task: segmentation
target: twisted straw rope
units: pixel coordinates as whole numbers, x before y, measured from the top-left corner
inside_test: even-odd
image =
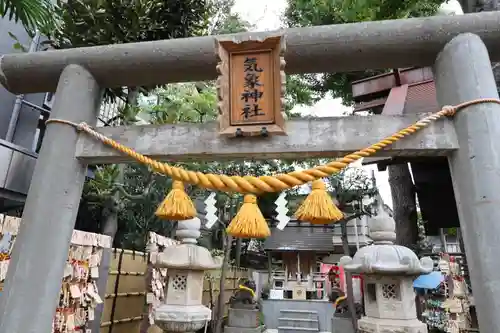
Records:
[[[433,122],[441,118],[454,116],[456,112],[469,106],[482,103],[495,103],[500,104],[500,100],[491,98],[485,98],[468,101],[454,106],[445,106],[439,111],[430,115],[386,138],[368,147],[331,162],[310,169],[271,176],[229,176],[221,174],[207,174],[187,170],[154,160],[139,153],[97,132],[85,123],[78,124],[60,119],[50,119],[45,123],[59,123],[69,125],[92,136],[103,143],[143,164],[147,165],[156,171],[177,180],[210,189],[228,192],[238,192],[244,194],[248,193],[259,194],[265,192],[278,192],[316,180],[338,172],[345,168],[350,164],[362,158],[370,156],[392,144],[428,126]]]

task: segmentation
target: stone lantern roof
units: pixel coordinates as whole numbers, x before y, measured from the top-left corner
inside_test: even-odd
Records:
[[[433,260],[427,257],[419,259],[413,251],[406,247],[392,244],[396,238],[395,227],[395,222],[383,208],[380,196],[377,200],[377,215],[369,220],[369,236],[374,242],[372,245],[366,246],[357,251],[353,258],[345,256],[340,259],[340,263],[346,271],[354,273],[359,273],[385,275],[418,275],[430,273],[433,269]]]
[[[221,268],[221,261],[215,259],[206,248],[197,245],[197,238],[200,237],[200,231],[201,223],[199,218],[192,218],[194,219],[183,221],[179,221],[176,232],[176,236],[182,240],[180,244],[168,247],[162,252],[157,255],[156,263],[156,267],[194,270],[209,270]]]

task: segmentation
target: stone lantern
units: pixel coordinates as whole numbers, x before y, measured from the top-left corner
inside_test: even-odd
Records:
[[[180,244],[168,247],[156,257],[155,266],[159,268],[167,268],[165,295],[165,302],[154,309],[154,323],[165,332],[194,332],[204,327],[211,318],[211,310],[202,304],[204,274],[206,270],[210,270],[220,268],[220,262],[214,259],[206,248],[197,245],[197,239],[200,235],[200,222],[198,218],[185,221],[179,221],[176,236],[181,240]]]
[[[383,208],[380,196],[377,201],[377,216],[369,220],[370,236],[375,243],[358,250],[354,257],[345,256],[341,258],[340,263],[345,270],[353,273],[362,274],[363,283],[365,311],[366,315],[358,321],[358,328],[360,333],[387,333],[391,332],[420,333],[427,333],[427,325],[417,319],[413,280],[420,275],[430,273],[433,269],[432,259],[426,257],[419,260],[417,256],[413,251],[406,247],[392,244],[396,238],[394,221]]]

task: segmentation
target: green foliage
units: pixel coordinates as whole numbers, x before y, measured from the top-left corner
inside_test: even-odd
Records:
[[[205,33],[207,25],[207,0],[136,0],[132,1],[112,0],[58,0],[57,15],[61,18],[59,23],[52,31],[46,32],[49,39],[48,44],[57,49],[137,42],[196,36]],[[105,95],[106,101],[113,101],[117,98],[125,99],[126,93],[124,89],[106,89]],[[145,92],[154,87],[141,87]]]
[[[448,228],[446,231],[446,235],[453,236],[457,236],[457,229],[458,231],[457,227],[452,227],[454,228]]]
[[[325,0],[288,0],[288,7],[285,13],[285,24],[290,27],[301,27],[371,21],[426,16],[434,14],[443,0]],[[344,73],[325,73],[317,75],[302,75],[304,81],[311,90],[322,96],[329,92],[334,98],[340,97],[346,105],[352,104],[351,82],[362,78],[383,73],[384,70]]]
[[[99,166],[95,173],[95,177],[85,183],[83,195],[83,199],[85,206],[77,223],[78,229],[94,232],[101,232],[106,219],[112,214],[118,214],[118,230],[114,240],[115,246],[139,250],[143,250],[146,244],[148,232],[152,231],[164,235],[170,235],[176,224],[171,221],[166,221],[156,218],[154,213],[158,204],[164,197],[171,187],[171,179],[151,172],[147,167],[135,163],[122,168],[116,165]],[[89,218],[90,224],[82,218]]]
[[[289,75],[286,79],[285,109],[286,114],[289,118],[296,117],[300,116],[292,113],[292,109],[297,105],[312,105],[321,99],[325,95],[310,85],[311,75],[307,76],[293,75]]]
[[[8,32],[8,34],[15,42],[13,45],[13,49],[16,50],[23,52],[27,52],[30,50],[24,45],[23,45],[16,35],[11,32]]]
[[[320,0],[288,0],[288,7],[286,13],[286,23],[301,26],[307,26],[348,23],[370,21],[374,21],[415,17],[433,15],[436,11],[443,0],[407,0],[403,1],[397,0],[332,0],[328,1]]]
[[[49,29],[54,26],[55,22],[54,7],[50,0],[0,0],[0,18],[8,17],[9,20],[13,20],[16,22],[21,22],[27,31],[33,36],[35,29],[40,29],[42,28]]]
[[[216,119],[217,115],[217,100],[215,86],[202,83],[184,83],[182,84],[172,84],[155,90],[152,94],[152,98],[148,103],[145,111],[149,113],[151,122],[159,124],[171,124],[181,122],[193,122],[198,123]]]
[[[63,1],[59,0],[58,4],[62,20],[62,24],[51,36],[55,48],[65,48],[147,41],[186,37],[198,35],[203,31],[206,17],[206,2],[202,0],[158,0],[154,1],[146,0],[123,1],[119,0],[75,0]]]
[[[148,192],[147,190],[151,175],[151,170],[141,165],[133,165],[127,167],[125,171],[124,188],[128,193],[146,193],[145,195],[141,195],[132,200],[126,197],[123,198],[125,206],[118,212],[119,228],[116,237],[116,241],[121,247],[131,249],[143,250],[146,244],[148,233],[152,231],[165,236],[173,236],[173,232],[176,226],[176,222],[157,218],[154,214],[158,205],[164,198],[171,188],[171,179],[162,175],[154,174],[155,181]]]
[[[339,204],[339,208],[346,210],[347,206],[354,206],[361,203],[364,197],[374,197],[377,193],[376,185],[373,180],[369,178],[365,170],[357,167],[349,167],[327,178],[328,187],[332,193],[333,193]]]
[[[93,196],[97,199],[101,199],[107,196],[112,194],[114,185],[119,176],[119,172],[118,165],[105,165],[100,167],[98,166],[93,179],[88,182],[84,183],[84,192],[92,193]]]

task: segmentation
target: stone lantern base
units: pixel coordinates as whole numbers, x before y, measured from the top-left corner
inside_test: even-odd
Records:
[[[358,322],[359,333],[427,333],[428,329],[426,324],[416,319],[404,320],[386,319],[382,319],[370,317],[362,317]]]
[[[211,310],[203,305],[171,305],[163,304],[154,310],[154,321],[156,326],[157,326],[165,332],[195,332],[204,327],[207,322],[211,319]]]

